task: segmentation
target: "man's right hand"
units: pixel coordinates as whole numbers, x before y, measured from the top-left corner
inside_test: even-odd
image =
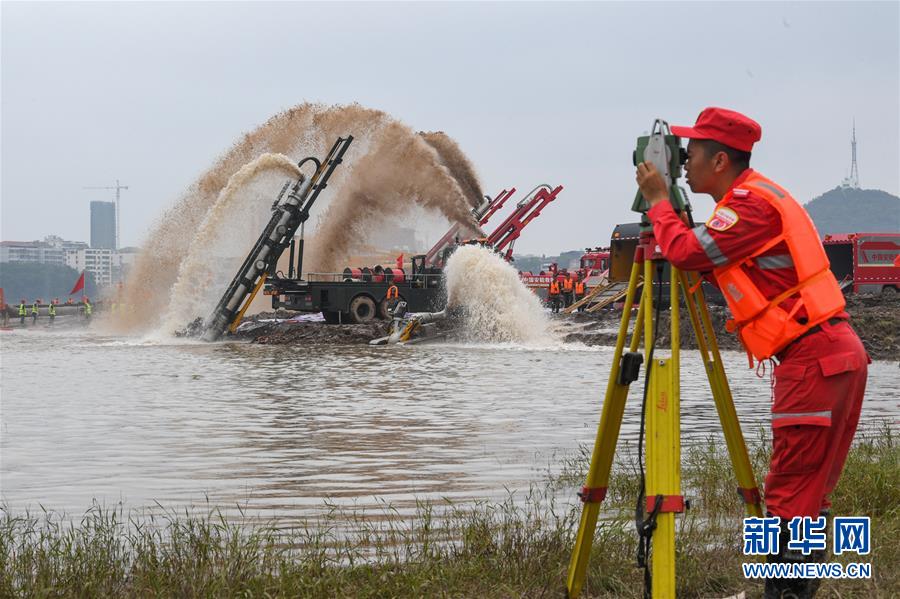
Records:
[[[667,186],[665,181],[653,163],[648,161],[637,164],[636,180],[642,195],[651,208],[658,203],[669,199]]]

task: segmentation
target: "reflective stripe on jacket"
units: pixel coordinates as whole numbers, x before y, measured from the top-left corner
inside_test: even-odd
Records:
[[[746,349],[760,360],[771,357],[811,328],[843,312],[845,305],[844,297],[834,276],[818,233],[807,211],[786,191],[758,173],[751,173],[741,186],[753,191],[776,209],[780,216],[781,232],[743,260],[724,265],[712,270],[734,317],[734,324]],[[748,268],[784,268],[793,268],[798,282],[773,298],[767,296],[746,273]],[[786,244],[787,254],[763,256],[779,244]],[[718,204],[723,205],[739,190],[734,188]],[[781,304],[786,298],[797,298],[790,307]],[[806,313],[801,319],[796,317],[801,307]]]
[[[655,234],[663,253],[672,264],[685,270],[712,271],[715,282],[722,290],[734,317],[733,329],[737,328],[746,349],[759,359],[770,357],[807,330],[833,316],[845,317],[843,297],[831,272],[818,233],[804,209],[782,188],[750,168],[734,181],[732,188],[722,198],[709,222],[690,228],[680,220],[668,202],[660,202],[649,211]],[[731,221],[714,218],[724,210]]]

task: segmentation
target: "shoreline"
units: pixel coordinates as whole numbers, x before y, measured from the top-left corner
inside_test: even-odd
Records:
[[[346,345],[367,344],[370,340],[387,334],[388,322],[378,320],[364,324],[328,325],[320,321],[292,322],[288,320],[299,313],[281,311],[260,313],[246,318],[242,328],[232,338],[260,344],[279,345],[310,344],[325,344]],[[900,361],[900,297],[866,296],[849,296],[846,310],[850,315],[851,326],[857,331],[872,360]],[[615,346],[622,311],[609,309],[594,313],[583,313],[548,315],[551,325],[566,343],[581,343],[588,346]],[[720,350],[744,352],[735,334],[726,331],[725,324],[729,316],[726,308],[718,306],[710,306],[709,311]],[[690,320],[682,308],[681,331],[682,349],[698,349]],[[662,311],[657,345],[661,348],[669,348],[669,311]]]

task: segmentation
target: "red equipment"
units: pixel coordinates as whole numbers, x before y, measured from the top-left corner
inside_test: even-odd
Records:
[[[545,184],[536,188],[523,200],[518,203],[515,210],[491,234],[486,241],[495,251],[501,252],[506,248],[504,258],[511,262],[515,240],[521,235],[522,230],[535,218],[536,218],[547,205],[556,199],[563,186],[552,188]]]
[[[486,196],[485,202],[473,210],[473,214],[481,226],[485,225],[494,213],[501,208],[508,199],[515,193],[516,189],[512,188],[509,190],[504,189],[492,199]],[[460,232],[461,225],[455,223],[448,231],[427,253],[425,259],[426,266],[442,266],[444,250],[454,244],[456,239]]]
[[[827,235],[823,238],[823,244],[830,262],[832,271],[843,289],[851,285],[853,293],[888,293],[900,291],[900,266],[895,266],[894,262],[900,254],[900,233],[852,233]]]
[[[608,248],[596,247],[598,248],[586,248],[585,252],[580,259],[580,266],[579,271],[585,279],[597,276],[608,277],[610,252]]]

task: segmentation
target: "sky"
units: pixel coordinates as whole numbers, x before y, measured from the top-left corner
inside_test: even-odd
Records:
[[[517,253],[555,254],[561,251],[607,244],[614,224],[637,220],[630,207],[635,191],[632,148],[657,116],[679,125],[690,125],[706,105],[740,110],[760,123],[764,132],[751,164],[805,202],[836,186],[849,172],[851,125],[856,120],[860,185],[900,195],[900,2],[702,3],[239,3],[235,2],[53,3],[0,3],[0,233],[4,240],[34,240],[53,234],[75,240],[89,240],[89,201],[114,199],[114,192],[82,189],[122,182],[122,245],[139,245],[163,211],[238,138],[280,111],[304,101],[359,104],[387,111],[416,130],[442,130],[454,137],[475,165],[487,194],[512,186],[524,191],[542,182],[566,186],[556,202],[528,227],[516,246]],[[705,218],[714,206],[710,196],[690,196],[697,216]]]

